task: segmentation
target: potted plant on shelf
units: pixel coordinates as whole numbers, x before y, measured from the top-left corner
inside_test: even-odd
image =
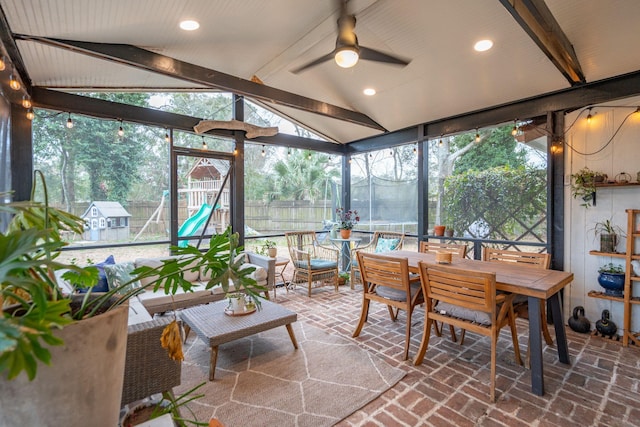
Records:
[[[128,300],[145,288],[130,289],[133,282],[142,278],[152,279],[146,287],[163,288],[167,294],[176,292],[180,288],[188,292],[193,285],[184,279],[184,271],[203,268],[212,274],[207,288],[220,284],[226,293],[231,280],[237,288],[256,296],[264,289],[248,276],[254,268],[240,269],[241,261],[235,261],[239,235],[228,232],[212,237],[208,251],[202,252],[194,247],[171,247],[179,257],[165,261],[157,268],[141,267],[133,272],[134,279],[105,293],[95,293],[90,289],[98,282],[98,270],[94,267],[82,267],[57,261],[57,256],[65,244],[61,237],[61,231],[84,232],[84,221],[80,218],[49,206],[46,187],[42,173],[36,171],[44,186],[44,203],[32,202],[0,203],[0,211],[14,215],[5,231],[0,232],[0,303],[2,310],[0,321],[0,408],[0,425],[78,425],[78,421],[98,420],[105,425],[117,425],[123,381],[127,334]],[[167,332],[177,338],[168,342],[170,355],[181,355],[178,326],[175,321],[167,325]],[[88,291],[82,294],[65,294],[58,285],[59,276]],[[7,200],[6,194],[0,194],[0,200]]]
[[[613,253],[617,253],[616,249],[618,242],[618,237],[620,236],[624,237],[625,233],[619,226],[613,224],[611,219],[607,219],[607,220],[596,222],[591,230],[593,231],[596,236],[600,235],[600,252]]]
[[[593,171],[586,167],[571,175],[572,183],[571,181],[572,196],[575,198],[579,198],[584,202],[580,205],[589,208],[591,205],[593,200],[595,199],[596,183],[605,182],[607,179],[607,175],[603,173]]]
[[[622,297],[624,288],[625,274],[623,267],[612,263],[608,263],[599,269],[598,283],[605,289],[605,294],[611,296]]]
[[[350,210],[346,211],[342,208],[336,208],[336,214],[337,228],[340,230],[341,238],[346,239],[350,238],[351,231],[355,225],[359,222],[360,218],[358,214],[357,210]]]

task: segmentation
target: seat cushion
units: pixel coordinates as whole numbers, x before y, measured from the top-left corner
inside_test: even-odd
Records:
[[[310,265],[310,270],[324,270],[328,269],[337,268],[337,263],[333,261],[321,260],[317,259],[313,259],[310,261],[311,267]],[[295,263],[298,268],[305,269],[309,269],[308,265],[306,261],[299,261]]]
[[[471,309],[440,301],[436,305],[435,309],[438,313],[467,320],[488,326],[491,325],[491,319],[489,314],[485,312]]]
[[[92,266],[98,268],[99,274],[99,279],[97,284],[92,288],[92,292],[107,292],[109,289],[109,287],[104,268],[105,265],[115,265],[115,260],[113,255],[109,255],[103,262],[97,263]],[[79,288],[79,293],[86,293],[89,288]]]
[[[375,252],[375,253],[379,253],[392,251],[396,249],[400,243],[400,239],[391,239],[379,238],[376,245]]]
[[[376,294],[384,298],[396,301],[406,301],[406,292],[398,289],[380,285],[376,286]],[[412,298],[415,294],[421,287],[420,283],[415,283],[410,285],[411,293]]]

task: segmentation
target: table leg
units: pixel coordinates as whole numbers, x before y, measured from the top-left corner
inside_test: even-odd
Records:
[[[542,353],[541,325],[540,302],[540,298],[528,297],[529,327],[529,336],[530,356],[532,393],[540,396],[544,395],[544,379]]]
[[[212,381],[214,380],[215,371],[217,362],[218,350],[218,346],[213,346],[211,349],[210,361],[210,365],[209,380]]]
[[[298,346],[296,338],[291,324],[287,324],[286,327],[291,340],[293,345],[295,349],[298,349]]]
[[[191,329],[189,325],[185,324],[184,325],[184,342],[186,343],[187,340]]]
[[[554,323],[559,360],[561,363],[570,364],[570,362],[567,339],[564,323],[559,293],[557,293],[549,298],[549,303],[551,310]]]

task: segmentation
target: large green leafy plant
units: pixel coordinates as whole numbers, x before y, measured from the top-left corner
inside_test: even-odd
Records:
[[[243,263],[237,255],[242,248],[238,246],[238,235],[228,228],[224,234],[212,236],[208,251],[202,252],[194,247],[170,247],[176,256],[166,260],[157,268],[141,267],[133,271],[134,279],[105,293],[95,294],[90,289],[99,281],[96,267],[81,267],[56,261],[60,251],[66,244],[61,237],[61,231],[83,233],[84,223],[82,219],[69,213],[48,206],[46,185],[44,185],[45,203],[32,202],[0,203],[0,210],[13,216],[6,230],[0,234],[0,305],[3,310],[0,319],[0,372],[10,380],[24,371],[30,380],[36,377],[38,361],[51,364],[51,356],[47,346],[63,345],[63,341],[54,334],[54,330],[69,324],[113,309],[147,288],[164,289],[165,294],[172,294],[181,289],[187,292],[192,290],[193,284],[184,279],[184,272],[205,270],[211,277],[205,288],[221,285],[226,294],[230,284],[257,298],[264,289],[249,277],[255,268],[241,268]],[[78,287],[88,288],[86,293],[76,299],[59,289],[57,275]],[[124,291],[131,283],[144,278],[153,278],[146,287]],[[6,200],[5,194],[0,194],[0,200]],[[38,174],[43,183],[45,178]]]

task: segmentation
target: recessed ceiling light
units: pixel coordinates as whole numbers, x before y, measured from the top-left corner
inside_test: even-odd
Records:
[[[183,20],[185,21],[181,21],[179,25],[181,29],[188,31],[192,31],[197,29],[201,26],[200,25],[197,21],[191,20]]]
[[[490,40],[486,39],[487,40],[481,40],[475,43],[474,48],[476,51],[481,52],[486,51],[492,48],[493,44],[494,43]]]
[[[376,94],[376,90],[372,88],[365,88],[363,91],[364,94],[368,96],[372,96]]]

